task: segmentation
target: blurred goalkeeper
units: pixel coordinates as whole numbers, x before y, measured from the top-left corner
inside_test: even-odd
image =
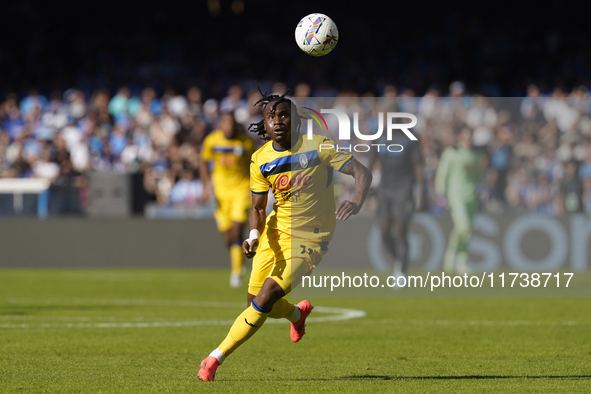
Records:
[[[449,237],[448,245],[444,260],[443,270],[447,272],[467,272],[468,244],[472,234],[472,223],[478,208],[478,185],[483,179],[485,159],[484,155],[472,147],[472,130],[468,128],[463,128],[458,136],[457,146],[445,148],[437,169],[435,180],[435,192],[446,197],[454,227]]]
[[[230,287],[235,288],[242,286],[242,277],[246,270],[242,248],[242,235],[244,224],[246,223],[250,206],[249,167],[250,158],[254,150],[254,145],[251,139],[246,136],[236,121],[233,113],[223,113],[220,120],[220,128],[207,136],[202,144],[200,168],[200,176],[204,184],[204,193],[202,200],[207,202],[212,184],[217,205],[215,217],[218,229],[222,235],[224,242],[230,250],[231,264]],[[209,162],[213,162],[213,170],[210,171]]]
[[[294,104],[284,96],[263,94],[263,99],[259,101],[264,107],[264,118],[261,122],[252,124],[250,129],[269,142],[253,154],[250,165],[252,202],[253,208],[249,216],[250,236],[243,244],[243,250],[247,257],[253,257],[253,267],[248,289],[248,306],[236,319],[225,339],[202,361],[198,375],[202,381],[214,381],[217,367],[241,345],[256,333],[268,318],[286,319],[291,322],[290,337],[293,342],[298,342],[304,336],[306,319],[313,309],[309,301],[305,300],[295,305],[283,298],[301,281],[302,276],[309,275],[320,262],[327,251],[335,229],[336,220],[345,220],[359,211],[367,195],[371,181],[371,172],[354,159],[352,154],[335,150],[333,140],[316,135],[311,139],[299,133],[301,122]],[[355,177],[355,192],[351,201],[343,201],[337,208],[335,203],[333,169]],[[271,214],[267,217],[265,212],[268,190],[272,189],[277,201]],[[294,128],[292,137],[292,116]]]

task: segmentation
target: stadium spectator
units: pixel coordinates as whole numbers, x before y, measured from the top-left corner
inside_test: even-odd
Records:
[[[195,178],[193,169],[188,166],[186,166],[181,172],[180,178],[170,192],[170,200],[174,206],[191,207],[196,206],[202,197],[204,189],[202,182]]]
[[[219,126],[220,106],[238,108],[235,119],[245,127],[260,116],[260,108],[253,106],[259,94],[254,90],[245,92],[239,84],[233,84],[221,104],[216,98],[206,96],[199,87],[191,85],[184,96],[168,88],[161,96],[154,88],[135,89],[141,93],[136,98],[129,87],[116,88],[114,96],[103,88],[87,93],[79,89],[70,89],[63,93],[56,91],[47,96],[33,89],[21,97],[11,92],[0,101],[0,177],[45,177],[51,180],[63,179],[62,173],[75,172],[82,179],[92,171],[112,171],[120,173],[142,172],[155,200],[162,204],[170,203],[169,193],[180,178],[185,165],[196,171],[202,142],[207,135]],[[416,113],[420,123],[417,127],[424,158],[424,178],[432,212],[439,212],[441,207],[433,191],[433,179],[443,149],[453,143],[455,131],[467,125],[475,132],[475,145],[481,145],[489,158],[485,185],[481,194],[485,210],[518,212],[527,210],[557,214],[572,211],[564,203],[566,189],[575,188],[579,205],[575,211],[588,210],[589,192],[588,180],[591,176],[591,103],[587,89],[579,85],[569,93],[561,86],[544,93],[538,85],[531,84],[527,89],[527,96],[506,108],[503,100],[492,100],[479,95],[469,95],[464,84],[459,82],[451,85],[446,93],[432,84],[420,98],[409,89],[397,89],[394,85],[382,84],[382,97],[398,97],[397,109]],[[339,104],[350,110],[352,105],[362,109],[373,100],[371,92],[359,101],[354,100],[361,95],[349,88],[338,92]],[[311,86],[306,83],[295,84],[294,97],[304,100],[311,95]],[[352,191],[344,178],[337,177],[337,189],[343,199]],[[375,116],[360,115],[360,121],[367,130],[376,130]],[[326,83],[316,87],[316,92],[334,92],[334,87]],[[337,130],[334,117],[327,117],[331,133]],[[576,163],[577,171],[573,176],[566,173],[574,166],[570,162]],[[370,200],[366,207],[375,207],[375,203]]]

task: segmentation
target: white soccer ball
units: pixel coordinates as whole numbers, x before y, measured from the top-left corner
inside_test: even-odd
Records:
[[[313,13],[301,19],[295,30],[295,39],[297,44],[302,51],[313,56],[322,56],[327,54],[333,50],[337,43],[339,35],[337,27],[333,20],[326,15],[318,13]]]

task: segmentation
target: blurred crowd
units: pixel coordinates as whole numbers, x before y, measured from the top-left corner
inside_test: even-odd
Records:
[[[45,96],[32,89],[24,98],[11,93],[0,102],[0,178],[45,178],[58,185],[86,187],[88,176],[92,171],[143,174],[144,187],[151,200],[163,205],[195,206],[201,203],[203,187],[198,178],[199,151],[203,138],[218,127],[220,113],[232,111],[238,123],[246,130],[251,122],[261,120],[261,108],[253,105],[261,97],[255,87],[235,84],[229,87],[222,100],[204,97],[199,87],[194,86],[185,91],[167,90],[160,94],[150,87],[135,92],[124,86],[114,92],[96,90],[89,96],[82,91],[74,89]],[[557,88],[550,92],[542,92],[535,84],[528,87],[526,98],[488,98],[478,95],[470,95],[463,83],[454,81],[447,90],[433,85],[419,98],[411,89],[399,91],[393,85],[386,85],[378,98],[374,94],[347,90],[336,91],[314,90],[304,83],[295,86],[291,96],[301,98],[334,95],[350,100],[394,98],[399,111],[415,113],[419,121],[416,128],[425,161],[425,175],[430,211],[441,212],[445,203],[434,194],[432,183],[441,152],[448,146],[455,144],[455,136],[464,127],[472,128],[474,148],[486,152],[487,164],[480,188],[483,210],[492,213],[531,211],[559,215],[568,212],[591,212],[591,103],[587,89],[583,86],[570,91]],[[283,83],[276,83],[262,88],[282,95],[287,89]],[[337,192],[345,196],[350,186],[345,178],[339,177]],[[256,135],[250,135],[259,147],[261,142]]]

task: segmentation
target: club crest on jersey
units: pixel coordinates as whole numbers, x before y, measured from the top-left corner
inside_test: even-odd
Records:
[[[299,163],[302,168],[307,168],[308,164],[308,159],[306,155],[307,154],[301,154],[299,157]]]

